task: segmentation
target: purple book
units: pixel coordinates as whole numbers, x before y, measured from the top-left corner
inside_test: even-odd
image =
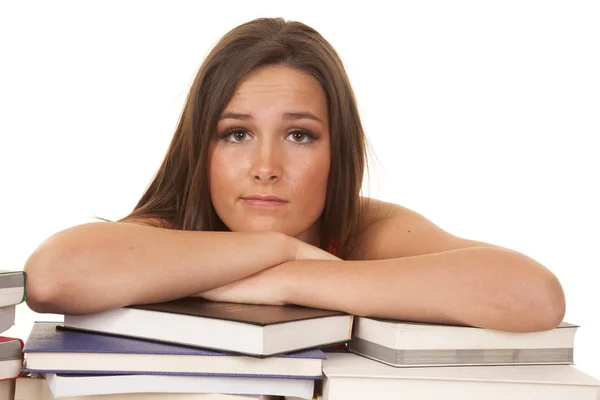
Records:
[[[54,322],[36,322],[33,327],[23,349],[27,360],[24,371],[37,373],[134,375],[141,374],[207,376],[255,377],[311,379],[322,379],[321,364],[326,355],[318,349],[292,353],[274,357],[260,358],[231,354],[196,348],[114,336],[66,330],[62,329],[62,324]]]

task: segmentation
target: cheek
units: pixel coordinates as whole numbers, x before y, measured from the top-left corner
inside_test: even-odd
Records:
[[[307,202],[316,203],[323,203],[326,192],[329,172],[330,162],[328,157],[320,157],[309,161],[303,162],[296,175],[296,193]]]
[[[239,182],[239,173],[236,169],[227,155],[222,152],[216,151],[212,154],[210,161],[209,171],[210,193],[214,204],[220,198],[235,187],[234,183]]]

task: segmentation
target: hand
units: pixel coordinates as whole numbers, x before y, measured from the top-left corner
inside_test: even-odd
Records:
[[[263,270],[258,273],[226,285],[203,292],[199,296],[211,301],[253,304],[276,305],[281,305],[285,304],[285,291],[284,287],[286,276],[287,262],[274,267]]]
[[[298,261],[303,260],[315,260],[344,261],[339,258],[314,246],[305,243],[298,240],[299,244],[297,254],[297,260],[286,262],[270,268],[261,271],[255,274],[223,286],[206,291],[198,295],[208,300],[225,302],[272,305],[282,305],[286,304],[287,295],[294,279],[294,270],[297,268],[305,268],[304,263]]]
[[[287,286],[293,277],[293,272],[294,268],[302,267],[294,261],[305,260],[318,260],[341,261],[341,259],[315,246],[311,245],[293,237],[288,236],[294,251],[294,257],[293,261],[286,262],[270,268],[261,271],[255,274],[223,286],[206,291],[197,296],[213,301],[255,304],[282,305],[286,303]]]
[[[317,247],[304,242],[298,239],[290,237],[293,242],[293,245],[295,249],[295,256],[294,260],[321,260],[342,261],[340,258],[328,252]]]

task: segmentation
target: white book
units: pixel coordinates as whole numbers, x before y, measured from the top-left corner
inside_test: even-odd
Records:
[[[0,380],[9,379],[15,378],[19,373],[22,366],[22,362],[19,358],[19,360],[6,360],[0,361]]]
[[[360,317],[356,317],[354,321],[353,336],[390,348],[413,350],[446,349],[450,350],[459,349],[536,349],[573,348],[575,332],[578,326],[564,322],[554,329],[545,331],[525,333],[509,332],[473,327],[410,322],[401,322]]]
[[[521,366],[449,367],[396,368],[350,353],[328,353],[323,365],[325,377],[322,396],[324,400],[353,400],[376,399],[380,400],[393,399],[412,400],[433,399],[456,400],[480,399],[493,400],[598,400],[600,381],[569,365]]]
[[[142,375],[74,375],[44,374],[54,397],[68,397],[98,395],[136,393],[212,393],[235,394],[260,393],[265,395],[282,396],[286,395],[307,398],[311,398],[314,391],[314,381],[306,379],[260,378],[251,378],[212,376]]]
[[[354,321],[353,331],[349,349],[353,352],[396,367],[474,365],[528,365],[551,364],[573,364],[574,337],[578,326],[564,322],[554,329],[540,332],[522,333],[507,332],[473,327],[411,322],[393,321],[361,317],[357,317]]]
[[[0,270],[0,307],[3,307],[17,305],[25,300],[25,273],[22,271],[12,271]]]
[[[20,339],[8,337],[0,337],[0,380],[11,379],[15,378],[20,374],[20,370],[22,366],[22,360],[23,356],[22,351],[22,343]]]
[[[131,393],[129,394],[114,394],[83,396],[72,396],[59,398],[62,400],[274,400],[274,397],[262,395],[242,395],[191,393]],[[14,400],[53,400],[55,399],[46,380],[42,377],[37,377],[25,376],[17,379],[14,389]],[[4,393],[1,390],[3,382],[0,382],[0,393]],[[5,381],[9,383],[14,383],[14,381]],[[11,399],[12,397],[5,397]]]
[[[262,357],[271,356],[349,341],[352,323],[352,316],[341,312],[296,306],[259,305],[217,302],[212,302],[192,297],[161,303],[141,305],[135,305],[88,315],[64,315],[64,327],[79,330],[179,344]]]

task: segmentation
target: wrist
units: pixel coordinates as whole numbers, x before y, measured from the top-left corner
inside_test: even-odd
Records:
[[[280,232],[272,231],[274,232],[270,232],[274,235],[273,241],[272,239],[273,248],[280,252],[281,258],[281,263],[297,260],[299,248],[298,244],[298,240],[292,237]]]
[[[298,261],[288,261],[274,268],[278,271],[280,278],[278,281],[281,298],[284,304],[298,304],[296,296],[297,292],[297,287],[299,282],[296,268],[298,267]]]

